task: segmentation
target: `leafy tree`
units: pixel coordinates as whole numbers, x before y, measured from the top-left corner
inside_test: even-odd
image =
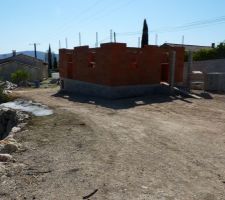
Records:
[[[225,43],[221,43],[217,46],[216,50],[218,59],[219,58],[225,58]]]
[[[193,59],[196,61],[204,60],[217,59],[225,58],[225,43],[220,43],[217,47],[210,49],[203,49],[198,51],[193,54]]]
[[[19,85],[21,85],[25,83],[29,78],[29,73],[27,71],[23,70],[19,70],[15,71],[15,72],[11,74],[11,80],[15,83]]]
[[[141,46],[142,48],[147,45],[148,45],[148,27],[146,19],[144,21],[143,28],[142,37]]]

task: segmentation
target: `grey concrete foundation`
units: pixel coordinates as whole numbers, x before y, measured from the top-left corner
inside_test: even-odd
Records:
[[[62,91],[70,92],[75,93],[82,94],[90,96],[94,96],[106,98],[110,99],[114,99],[131,97],[140,96],[157,93],[159,90],[163,90],[162,86],[160,84],[156,85],[145,85],[125,86],[113,87],[85,82],[75,80],[67,79],[62,79],[63,83],[62,84],[63,86]]]
[[[205,90],[208,91],[212,91],[225,92],[225,73],[209,73],[205,75]]]

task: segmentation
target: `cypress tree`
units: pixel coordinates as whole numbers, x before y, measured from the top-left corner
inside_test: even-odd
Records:
[[[58,62],[56,56],[54,54],[54,58],[53,65],[54,70],[57,70],[58,68]]]
[[[52,70],[52,54],[50,45],[49,44],[48,57],[48,64],[49,70]]]
[[[143,27],[142,38],[141,45],[142,49],[145,45],[148,45],[148,27],[146,19],[144,21]]]

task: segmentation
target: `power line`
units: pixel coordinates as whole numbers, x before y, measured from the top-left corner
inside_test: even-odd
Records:
[[[178,26],[170,27],[166,27],[153,30],[149,31],[151,33],[161,33],[172,32],[188,30],[197,28],[201,28],[209,26],[214,24],[218,24],[225,23],[225,16],[221,16],[221,17],[214,18],[212,19],[202,20],[196,21],[182,25]],[[134,31],[132,32],[126,32],[118,33],[118,35],[131,36],[135,35],[139,35],[142,33],[139,31]]]
[[[195,21],[178,26],[163,27],[161,28],[149,31],[150,33],[154,33],[158,34],[159,33],[163,33],[174,32],[183,31],[200,28],[206,27],[217,24],[221,24],[225,23],[225,16],[221,16],[219,17],[208,19]],[[106,15],[113,14],[114,12],[113,13],[114,10],[117,11],[125,6],[121,6],[121,2],[120,4],[118,4],[112,8],[111,9],[111,6],[109,10],[105,9],[103,11],[107,13],[105,15],[98,11],[95,16],[93,14],[89,16],[82,21],[81,19],[80,22],[87,21],[89,21],[89,23],[97,18],[101,17],[102,18]],[[142,33],[139,31],[134,31],[132,32],[125,32],[117,33],[118,38],[119,37],[124,36],[128,37],[135,36],[140,36]],[[108,37],[99,41],[99,43],[103,42],[111,39]],[[130,1],[126,1],[126,4],[130,4],[135,1],[131,0],[128,0]],[[101,2],[96,0],[95,5],[97,5]],[[82,24],[83,26],[85,25],[83,24]],[[72,28],[72,26],[69,27]],[[59,31],[58,34],[60,34]],[[96,44],[92,45],[95,46],[95,45]]]
[[[193,29],[198,28],[206,27],[214,24],[223,23],[225,22],[225,16],[221,17],[212,19],[197,21],[187,24],[179,26],[165,28],[160,30],[160,29],[155,31],[162,32],[173,32],[185,30],[189,30]]]
[[[95,16],[104,11],[105,11],[106,6],[104,4],[101,4],[105,6],[102,7],[102,9],[98,10],[95,12],[89,15],[85,15],[83,14],[90,13],[91,13],[92,10],[101,3],[105,1],[99,0],[97,1],[96,1],[83,11],[82,14],[83,17],[80,17],[80,14],[77,18],[73,17],[74,20],[73,21],[69,21],[69,23],[66,23],[63,27],[58,30],[52,38],[56,39],[58,35],[63,34],[68,34],[68,32],[73,32],[70,30],[73,30],[75,26],[72,26],[70,25],[76,23],[77,28],[79,25],[79,29],[84,23],[84,22],[94,18]],[[114,0],[112,0],[113,3]]]
[[[87,25],[89,24],[93,21],[99,18],[103,18],[105,16],[109,16],[107,15],[112,14],[118,11],[123,8],[128,6],[128,4],[130,4],[134,2],[133,0],[129,0],[124,3],[123,1],[121,4],[121,2],[117,4],[112,0],[113,4],[113,5],[117,5],[113,7],[106,7],[108,8],[110,9],[106,9],[104,6],[101,10],[99,10],[93,14],[84,19],[79,20],[80,24],[79,22],[78,25],[81,24],[79,27],[85,26],[84,25],[84,21],[88,21],[90,22],[85,24]],[[68,31],[72,29],[71,23],[70,22],[69,27],[67,30],[65,29],[62,30],[62,29],[54,36],[56,36],[60,34],[67,32],[68,35]],[[103,1],[98,1],[97,4]],[[90,12],[90,8],[88,11]],[[53,38],[56,39],[56,37]],[[101,14],[104,13],[103,15]],[[93,6],[92,7],[93,9]]]
[[[225,16],[221,16],[216,18],[203,20],[194,21],[183,25],[171,27],[166,27],[149,31],[151,33],[156,33],[157,35],[157,43],[158,41],[158,33],[163,33],[172,32],[183,31],[192,29],[201,28],[209,26],[216,24],[218,24],[225,23]],[[141,36],[142,32],[138,31],[135,31],[131,32],[123,32],[117,33],[117,36],[132,37]],[[100,43],[104,42],[108,40],[108,41],[112,41],[111,38],[113,37],[109,36],[111,37],[106,37],[99,41],[99,43]]]
[[[96,1],[92,4],[80,12],[78,13],[80,14],[78,14],[71,18],[71,17],[66,20],[67,23],[64,23],[63,26],[60,27],[60,25],[57,29],[61,31],[61,33],[65,31],[68,27],[71,27],[71,22],[73,22],[77,20],[83,16],[84,14],[88,13],[99,4],[104,1],[98,0]],[[59,34],[59,32],[57,31],[53,34],[48,36],[47,39],[53,38],[55,39]]]
[[[96,12],[96,15],[94,16],[90,16],[92,17],[87,18],[87,22],[89,20],[91,21],[85,25],[88,25],[93,21],[97,19],[104,19],[105,16],[109,16],[111,14],[115,14],[115,12],[117,12],[125,7],[126,7],[130,4],[136,2],[133,0],[128,0],[128,1],[117,4],[115,4],[115,2],[112,4],[117,6],[112,7],[108,7],[111,9],[108,9],[108,10],[104,8],[100,11]],[[84,26],[84,23],[81,24]],[[102,14],[103,12],[103,16]]]

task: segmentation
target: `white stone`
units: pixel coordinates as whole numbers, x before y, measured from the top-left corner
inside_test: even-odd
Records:
[[[11,132],[16,133],[20,131],[22,129],[19,127],[13,127],[11,131]]]
[[[34,103],[31,101],[21,100],[17,100],[13,102],[10,102],[4,103],[0,105],[1,107],[12,108],[10,109],[20,110],[26,112],[31,113],[36,116],[46,116],[51,115],[53,114],[53,110],[50,109],[46,106],[38,103]]]

